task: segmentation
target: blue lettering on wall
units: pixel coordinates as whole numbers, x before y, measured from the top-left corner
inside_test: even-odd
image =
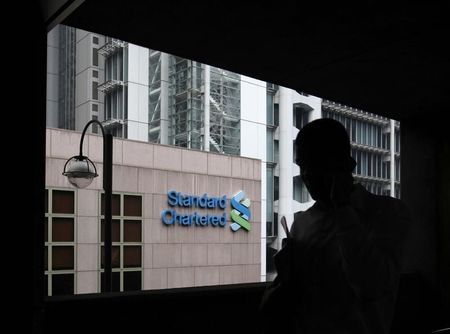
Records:
[[[167,210],[163,210],[161,214],[162,222],[166,225],[172,225],[176,224],[184,226],[189,226],[193,225],[202,226],[214,226],[225,227],[226,223],[226,212],[221,215],[199,215],[196,211],[192,214],[185,214],[179,213],[173,209],[169,209]]]
[[[161,211],[161,216],[162,222],[166,225],[172,225],[177,224],[183,226],[204,226],[225,227],[227,219],[226,213],[219,215],[209,215],[211,214],[201,215],[196,212],[190,214],[180,213],[176,211],[176,207],[187,208],[197,208],[220,209],[224,210],[227,206],[227,196],[225,195],[218,197],[209,197],[206,193],[201,196],[195,196],[183,194],[172,190],[167,193],[168,199],[168,204],[173,208]]]
[[[201,196],[195,196],[183,194],[181,192],[177,192],[173,190],[168,192],[168,204],[171,206],[187,207],[210,208],[216,208],[225,209],[226,207],[227,196],[225,195],[221,197],[209,197],[206,193]]]

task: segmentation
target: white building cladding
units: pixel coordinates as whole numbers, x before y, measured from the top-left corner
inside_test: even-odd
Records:
[[[267,89],[267,197],[272,199],[267,201],[266,211],[268,254],[272,254],[274,250],[279,249],[281,240],[284,236],[283,230],[279,224],[279,218],[284,215],[290,225],[293,220],[293,212],[306,210],[312,205],[313,201],[301,179],[299,167],[294,163],[295,159],[294,141],[302,126],[316,119],[324,117],[336,119],[346,127],[351,143],[351,155],[358,162],[353,174],[356,181],[362,184],[372,193],[396,197],[400,197],[400,132],[399,123],[393,120],[346,106],[305,94],[301,94],[293,90],[268,84]],[[267,272],[274,270],[273,263],[268,263]]]
[[[197,154],[197,150],[260,160],[259,177],[261,184],[258,213],[265,224],[260,230],[260,279],[265,281],[267,273],[273,270],[270,253],[266,257],[266,251],[278,250],[282,231],[278,226],[279,218],[284,215],[292,222],[294,212],[308,209],[313,203],[301,180],[299,168],[294,162],[293,142],[300,128],[308,122],[321,117],[335,117],[347,127],[352,143],[352,154],[358,164],[354,177],[372,192],[399,197],[399,127],[398,122],[322,99],[190,60],[137,46],[127,42],[64,26],[58,26],[48,34],[47,126],[81,131],[89,119],[97,119],[117,137],[159,144],[183,147]],[[232,173],[241,173],[242,164],[232,159]],[[91,132],[98,133],[95,125]]]

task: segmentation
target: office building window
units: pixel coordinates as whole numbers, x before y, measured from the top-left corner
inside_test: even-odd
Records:
[[[98,71],[97,70],[93,70],[92,73],[93,78],[98,78]]]
[[[98,100],[98,83],[94,81],[93,83],[92,81],[92,99],[97,100]]]
[[[142,290],[142,222],[143,218],[142,207],[142,196],[130,194],[113,194],[112,205],[112,213],[113,217],[112,226],[112,286],[113,291],[119,291]],[[101,251],[100,250],[101,263],[100,286],[102,285],[104,266],[104,193],[101,197],[100,243]]]
[[[273,125],[275,126],[279,126],[279,105],[280,104],[276,103],[274,105],[274,118]]]
[[[266,204],[267,202],[266,209],[266,233],[268,237],[276,236],[275,231],[275,227],[276,221],[274,221],[274,209],[273,205],[274,201],[274,167],[267,167],[266,172],[267,170],[266,177],[267,182],[266,187],[267,199]]]
[[[274,105],[273,101],[274,99],[274,95],[268,90],[267,94],[266,95],[266,120],[268,125],[273,125],[274,123]]]
[[[382,130],[381,127],[378,126],[377,129],[377,142],[376,146],[378,147],[382,147],[382,142],[381,138],[382,134]]]
[[[273,200],[275,201],[279,200],[279,178],[278,176],[274,176],[274,195]]]
[[[99,38],[97,36],[93,36],[93,44],[98,45],[99,43]]]
[[[92,111],[98,112],[98,104],[92,104]]]
[[[93,48],[92,51],[92,62],[93,66],[98,66],[98,48]]]
[[[74,277],[75,271],[75,192],[71,190],[49,189],[45,189],[45,218],[44,222],[45,236],[45,254],[44,263],[45,269],[46,295],[50,296],[74,294],[75,286],[75,281]]]
[[[266,132],[267,137],[266,142],[266,158],[268,162],[274,162],[274,129],[272,128],[267,128],[267,134]]]
[[[95,123],[93,123],[92,126],[92,133],[98,134],[98,125]],[[92,116],[92,120],[98,120],[98,117],[94,115]]]
[[[301,176],[298,175],[294,177],[293,184],[293,197],[297,202],[304,203],[311,201],[311,198],[307,189],[302,179],[301,180]]]
[[[279,162],[279,142],[278,140],[274,140],[274,144],[273,159],[274,162]]]
[[[400,130],[396,130],[395,133],[395,153],[400,153]]]
[[[351,121],[351,140],[352,142],[356,142],[356,121],[357,120],[353,119]]]

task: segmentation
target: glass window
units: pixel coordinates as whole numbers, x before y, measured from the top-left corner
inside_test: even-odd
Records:
[[[116,194],[113,194],[112,197],[112,215],[115,216],[119,216],[120,214],[120,195]],[[101,199],[101,215],[104,215],[104,195],[102,192]]]
[[[376,126],[375,124],[371,124],[371,140],[372,144],[370,145],[375,146],[376,146]]]
[[[66,295],[73,294],[74,292],[74,274],[55,274],[51,276],[52,284],[52,294],[53,296],[60,295]],[[48,285],[48,280],[47,283]]]
[[[266,192],[267,196],[266,205],[266,214],[267,234],[268,236],[272,236],[274,232],[273,227],[274,229],[273,213],[274,195],[273,197],[274,187],[273,173],[273,169],[270,165],[270,167],[267,167],[266,172]]]
[[[74,247],[72,246],[53,246],[52,249],[52,268],[55,270],[63,270],[68,269],[66,270],[74,269]]]
[[[75,214],[74,210],[75,206],[75,192],[71,190],[50,189],[46,189],[46,211],[44,221],[45,236],[44,255],[44,264],[46,287],[46,295],[74,294],[75,246]]]
[[[92,51],[92,62],[93,66],[98,66],[98,48],[93,48]]]
[[[378,157],[378,174],[377,176],[381,178],[382,176],[382,157],[380,154]]]
[[[135,267],[140,267],[141,265],[141,247],[139,246],[124,246],[124,260],[123,258],[124,264],[122,265],[126,268]]]
[[[274,140],[274,162],[278,162],[279,160],[279,142],[278,140]]]
[[[142,273],[139,271],[125,271],[127,272],[123,272],[123,291],[129,291],[140,290],[142,285]]]
[[[357,174],[362,175],[362,170],[361,166],[362,164],[362,160],[361,151],[358,150],[357,153]]]
[[[367,136],[368,132],[367,129],[367,125],[366,123],[362,123],[362,144],[367,145]]]
[[[142,273],[142,238],[142,196],[129,194],[113,194],[113,199],[112,244],[113,291],[142,290],[142,285],[141,279]],[[102,286],[104,262],[104,217],[102,216],[100,229],[101,243],[100,258],[101,270],[100,283]],[[104,215],[104,194],[101,194],[101,214]],[[133,268],[133,275],[127,276],[130,268]],[[126,281],[126,277],[129,277],[129,282]],[[141,285],[137,286],[138,282]]]
[[[48,230],[49,232],[48,225],[48,217],[45,217],[45,224],[44,222],[45,228],[44,226],[45,230],[44,234],[45,242],[49,241],[48,240]]]
[[[359,144],[361,144],[361,125],[360,121],[356,120],[356,142]]]
[[[48,249],[47,245],[44,249],[44,270],[47,271],[48,269]]]
[[[52,212],[54,213],[58,213],[73,214],[74,212],[74,192],[72,191],[53,190],[52,203]]]
[[[119,292],[121,291],[120,286],[120,279],[121,273],[119,272],[114,272],[113,270],[112,275],[112,291],[115,292]],[[104,279],[104,275],[102,271],[101,276],[101,281],[102,283]],[[104,290],[102,287],[101,292],[104,292]],[[104,285],[102,284],[101,284],[102,286]]]
[[[57,36],[60,41],[59,70],[65,72],[54,76],[59,82],[65,81],[52,96],[70,100],[57,108],[57,119],[72,119],[73,129],[83,121],[103,119],[110,120],[110,131],[120,138],[136,133],[134,129],[137,125],[127,118],[128,91],[126,86],[117,85],[111,80],[127,80],[128,66],[142,73],[147,73],[149,105],[140,105],[150,124],[147,130],[137,132],[150,136],[148,132],[157,127],[153,141],[179,145],[193,149],[204,149],[205,102],[210,110],[210,151],[234,154],[240,154],[241,94],[247,94],[249,85],[263,93],[245,95],[245,100],[252,104],[253,95],[264,98],[266,93],[266,124],[277,126],[279,122],[279,107],[273,89],[247,82],[241,87],[241,76],[219,68],[210,67],[210,87],[205,86],[205,65],[193,61],[154,50],[146,50],[136,45],[126,47],[126,43],[117,40],[107,39],[108,44],[101,48],[105,39],[96,33],[87,35],[88,48],[85,60],[76,58],[83,53],[77,52],[76,29],[72,28],[75,38],[65,41],[62,35]],[[168,226],[161,226],[160,209],[164,194],[138,196],[130,194],[114,194],[112,206],[113,211],[112,236],[114,251],[114,290],[140,289],[145,278],[147,286],[152,286],[144,272],[145,255],[154,257],[159,251],[159,243],[183,245],[182,254],[173,255],[185,261],[187,247],[183,244],[214,243],[200,238],[201,230],[197,228],[195,236],[188,235],[193,229],[183,229],[184,234],[174,236]],[[94,214],[87,219],[84,215],[94,209],[84,209],[79,220],[75,215],[76,205],[75,198],[84,198],[84,191],[78,193],[68,204],[74,206],[70,209],[63,203],[52,203],[57,200],[57,192],[47,194],[45,223],[46,276],[50,296],[52,292],[52,275],[79,270],[74,264],[83,263],[77,254],[85,255],[86,244],[95,242],[99,244],[93,247],[96,273],[96,289],[100,287],[101,248],[104,241],[104,198],[97,198]],[[364,118],[355,114],[357,110],[331,104],[323,110],[323,114],[344,124],[352,140],[361,143],[367,131],[362,131],[362,122],[355,120]],[[274,223],[267,229],[275,231],[277,227],[274,220],[274,202],[279,196],[278,177],[274,177],[274,164],[270,164],[271,168],[267,169],[267,222]],[[267,130],[267,162],[278,161],[279,142],[274,140],[274,130]],[[361,167],[369,166],[371,176],[377,173],[377,161],[372,158],[372,165],[367,164],[361,157],[361,152],[354,152],[358,165],[356,171],[363,175]],[[310,200],[301,179],[297,178],[293,196],[301,202]],[[309,111],[295,113],[295,123],[301,126],[307,123],[310,108],[305,108]],[[76,64],[87,64],[88,70],[83,78],[76,76]],[[56,247],[71,247],[75,258],[73,264],[67,263],[67,252]],[[149,55],[147,61],[131,64],[136,58],[136,52]],[[84,96],[75,95],[75,82],[77,88],[87,92],[87,101],[77,101]],[[173,264],[172,268],[186,267],[184,262]],[[86,102],[86,108],[75,111],[75,107]],[[96,124],[90,128],[93,133],[100,132]],[[252,260],[252,272],[260,263]],[[180,208],[179,213],[194,212],[185,208]],[[211,100],[205,101],[205,95],[209,89]],[[65,114],[70,109],[69,102],[74,106],[72,114]],[[69,90],[73,90],[73,96],[63,97]],[[73,42],[73,46],[63,50],[63,46]],[[156,271],[150,260],[151,275]],[[64,265],[73,268],[61,272]],[[111,90],[106,90],[108,84],[115,85]],[[302,100],[309,104],[307,96],[303,95]],[[133,51],[133,56],[128,58],[128,50]],[[165,269],[166,275],[172,275],[171,270]],[[80,247],[73,245],[80,238]],[[96,223],[93,230],[88,221]],[[170,226],[176,229],[181,232],[180,226]],[[160,280],[168,284],[167,277]],[[95,192],[95,187],[85,191]],[[125,121],[125,125],[120,125],[120,120]],[[169,138],[160,138],[166,133]],[[162,116],[170,118],[161,121]],[[251,238],[253,243],[260,240]],[[56,86],[50,82],[49,87]]]
[[[380,126],[378,126],[377,129],[377,142],[376,146],[378,147],[382,147],[381,139],[381,135],[382,131]]]
[[[74,241],[74,219],[70,218],[54,217],[52,220],[53,223],[52,228],[52,241],[55,242]]]
[[[120,220],[118,219],[113,219],[112,222],[111,230],[112,236],[112,242],[120,242]],[[104,242],[104,234],[105,236],[104,227],[104,219],[102,219],[101,222],[101,242]]]
[[[124,242],[141,242],[142,240],[141,232],[142,228],[142,225],[140,220],[124,220]]]
[[[98,83],[94,81],[93,83],[92,81],[92,99],[94,100],[98,100]]]
[[[267,93],[266,96],[266,115],[267,119],[266,120],[268,125],[273,125],[274,123],[274,111],[273,94],[269,93]]]
[[[274,176],[274,201],[277,201],[279,198],[279,178],[278,176]]]
[[[355,142],[356,140],[356,123],[355,119],[351,119],[351,137],[350,137],[352,142]]]
[[[272,162],[274,162],[274,136],[273,129],[271,128],[267,128],[266,149],[266,153],[267,161]]]
[[[274,105],[274,124],[275,126],[279,126],[279,105],[280,104],[276,103]]]
[[[45,195],[44,201],[45,209],[45,213],[48,213],[48,191],[49,190],[45,189],[45,193],[44,197]]]
[[[121,253],[120,251],[121,247],[119,246],[114,246],[113,244],[111,251],[111,258],[112,268],[119,268],[121,267],[120,254]],[[104,248],[102,245],[101,250],[101,269],[105,268],[104,267]]]
[[[142,197],[140,196],[124,195],[124,216],[142,216]]]
[[[351,126],[351,119],[346,117],[344,118],[345,124],[345,125],[347,132],[349,135],[350,138]]]
[[[93,133],[97,134],[98,132],[98,125],[97,123],[93,123],[92,126],[92,133]],[[93,115],[92,118],[92,120],[98,120],[98,117],[95,115]]]

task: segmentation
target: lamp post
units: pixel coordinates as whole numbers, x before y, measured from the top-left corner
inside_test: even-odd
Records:
[[[112,159],[113,153],[112,148],[113,142],[113,138],[112,134],[106,133],[101,123],[96,120],[91,120],[86,125],[81,135],[79,155],[71,157],[64,165],[64,170],[62,174],[67,177],[69,182],[77,188],[85,188],[92,182],[94,178],[98,176],[96,168],[92,161],[86,156],[84,156],[82,152],[84,137],[89,125],[95,123],[100,127],[103,137],[103,187],[105,194],[105,202],[104,211],[105,221],[104,230],[105,234],[104,239],[104,278],[102,285],[105,292],[110,292],[112,285],[112,266],[111,262],[112,254],[112,181]]]

